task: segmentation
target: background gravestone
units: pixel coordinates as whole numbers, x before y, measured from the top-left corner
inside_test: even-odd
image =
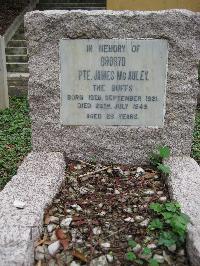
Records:
[[[102,11],[60,11],[32,12],[26,15],[25,24],[27,29],[28,47],[30,57],[29,64],[30,73],[29,88],[29,100],[31,109],[33,149],[37,151],[64,151],[69,158],[89,159],[94,156],[101,161],[139,164],[148,162],[148,154],[156,145],[163,144],[170,146],[173,155],[190,155],[197,95],[198,91],[197,68],[200,52],[200,19],[199,14],[184,10],[170,10],[158,12],[124,12]],[[75,84],[85,84],[77,78],[76,81],[66,80],[66,76],[70,73],[75,76],[78,72],[77,66],[80,62],[81,54],[75,50],[67,55],[62,48],[62,39],[112,39],[123,40],[130,38],[134,40],[139,39],[151,39],[155,40],[160,39],[167,41],[168,47],[168,66],[166,84],[163,90],[167,92],[162,97],[163,108],[159,108],[153,112],[161,112],[164,116],[164,124],[152,124],[145,123],[136,125],[128,123],[110,124],[99,123],[87,125],[87,122],[82,125],[73,118],[73,113],[68,113],[66,98],[61,98],[66,90],[72,90],[76,88]],[[151,71],[161,68],[165,69],[162,64],[150,63]],[[63,60],[76,58],[63,68]],[[94,62],[92,72],[98,68]],[[92,81],[88,85],[91,89],[88,93],[92,92]],[[137,63],[136,68],[141,71],[143,70]],[[69,122],[63,122],[63,118],[67,118]],[[88,58],[83,56],[85,63]],[[107,90],[110,88],[106,82]],[[118,67],[119,71],[123,67]],[[126,71],[131,70],[126,67]],[[114,71],[118,70],[115,66]]]

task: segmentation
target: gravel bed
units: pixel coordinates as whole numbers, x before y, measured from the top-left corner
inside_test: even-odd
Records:
[[[184,247],[180,248],[169,249],[159,246],[155,236],[147,230],[148,222],[153,218],[153,214],[149,208],[149,204],[153,202],[165,202],[169,200],[169,195],[167,189],[158,172],[150,168],[146,168],[117,165],[102,165],[93,163],[77,162],[69,162],[66,174],[66,180],[62,186],[60,192],[53,201],[52,205],[45,210],[43,232],[40,239],[35,244],[35,265],[68,265],[72,266],[85,265],[95,266],[102,265],[139,265],[139,264],[128,261],[125,254],[132,249],[142,261],[144,266],[149,264],[145,261],[148,256],[144,257],[143,250],[144,245],[152,250],[153,255],[161,265],[188,265],[187,259]],[[127,244],[131,239],[138,243],[136,247],[132,248]]]

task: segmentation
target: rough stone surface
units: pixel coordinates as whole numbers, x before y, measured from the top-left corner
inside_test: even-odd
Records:
[[[196,13],[185,10],[168,10],[159,12],[119,11],[59,11],[31,12],[26,14],[25,19],[26,35],[28,42],[30,79],[29,80],[29,97],[31,112],[33,135],[33,148],[37,151],[64,151],[67,157],[78,159],[89,159],[94,156],[100,161],[109,162],[133,163],[138,164],[147,163],[149,153],[156,145],[161,144],[170,145],[173,155],[177,156],[190,154],[195,111],[198,91],[197,66],[200,55],[200,13]],[[60,124],[60,76],[59,53],[59,42],[61,38],[136,38],[162,38],[168,40],[169,46],[166,111],[164,128],[142,128],[122,126],[64,126]]]
[[[200,181],[200,168],[196,161],[189,157],[173,157],[169,159],[167,163],[170,167],[172,172],[167,180],[171,196],[181,204],[181,208],[183,212],[190,216],[191,222],[188,229],[188,233],[187,246],[188,254],[190,258],[191,265],[196,266],[200,266],[200,199],[199,195]]]
[[[52,199],[58,191],[58,190],[65,175],[65,163],[62,153],[51,152],[49,153],[33,153],[35,152],[29,154],[22,164],[19,168],[18,172],[0,193],[0,265],[7,266],[18,265],[16,266],[25,265],[32,265],[34,260],[34,247],[33,245],[39,236],[40,231],[43,221],[43,215],[45,207],[50,204]],[[18,209],[12,204],[16,199],[26,203],[24,209]]]

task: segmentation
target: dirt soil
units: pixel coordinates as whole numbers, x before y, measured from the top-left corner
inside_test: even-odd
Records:
[[[144,246],[152,250],[152,257],[156,254],[161,262],[159,265],[188,265],[184,247],[171,251],[166,248],[159,246],[154,236],[149,234],[147,228],[149,221],[154,217],[149,208],[149,204],[153,202],[165,202],[169,200],[169,195],[166,187],[159,173],[150,168],[132,167],[117,165],[103,165],[94,163],[76,162],[69,162],[66,175],[66,179],[60,191],[49,208],[45,211],[43,230],[41,237],[35,245],[35,253],[36,265],[68,265],[72,266],[85,265],[95,266],[96,265],[137,265],[143,261],[143,265],[149,265],[140,254]],[[128,240],[133,240],[138,243],[134,251],[141,260],[136,263],[131,262],[126,259],[126,254],[131,250]]]

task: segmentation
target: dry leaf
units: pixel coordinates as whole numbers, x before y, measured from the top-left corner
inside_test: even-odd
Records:
[[[75,251],[74,249],[72,255],[77,258],[86,263],[87,261],[87,259],[85,255],[79,251],[75,249]]]
[[[67,236],[61,228],[57,228],[55,232],[57,239],[58,239],[62,240],[67,238]]]
[[[49,214],[46,214],[44,221],[44,224],[48,225],[50,221],[50,217]]]
[[[64,250],[68,250],[67,249],[69,245],[69,243],[68,239],[61,239],[60,242],[62,245]]]
[[[42,262],[43,261],[39,260],[36,265],[37,266],[42,266]]]
[[[47,236],[44,236],[44,238],[40,240],[37,241],[34,246],[36,247],[42,244],[47,240]]]

